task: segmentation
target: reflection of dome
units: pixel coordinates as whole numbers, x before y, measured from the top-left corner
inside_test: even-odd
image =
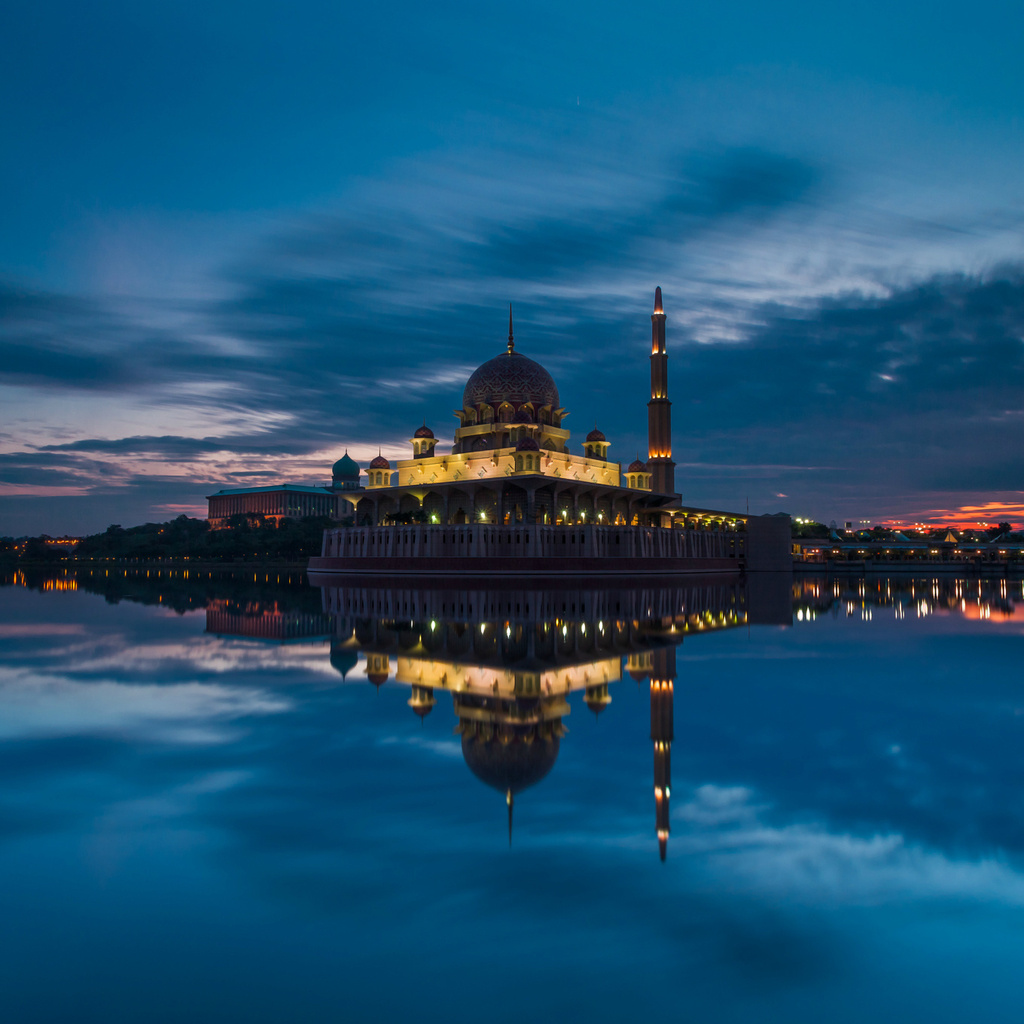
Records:
[[[376,457],[373,458],[369,464],[369,469],[390,469],[390,464],[388,460],[380,454]]]
[[[437,702],[433,692],[433,688],[413,685],[410,698],[407,703],[422,720],[430,713]]]
[[[585,702],[590,710],[597,716],[611,703],[611,698],[608,692],[608,687],[606,684],[586,688],[585,695]]]
[[[495,739],[483,740],[463,733],[462,750],[465,761],[475,776],[486,784],[501,792],[515,794],[541,781],[550,771],[558,756],[560,744],[557,734],[547,739],[538,737],[528,744],[517,738],[505,745]]]
[[[638,459],[628,466],[626,473],[647,472],[649,467]]]
[[[434,435],[432,430],[424,424],[424,425],[417,429],[414,434],[414,438],[428,438],[433,439]]]
[[[538,443],[532,438],[528,437],[524,437],[517,442],[516,449],[518,451],[539,451],[540,449]]]
[[[372,669],[367,672],[367,679],[376,686],[379,686],[386,682],[389,676],[388,671],[381,669]]]
[[[559,397],[556,385],[548,372],[538,363],[512,350],[501,354],[481,365],[471,376],[465,387],[463,398],[463,407],[472,408],[482,404],[497,405],[507,401],[516,406],[529,402],[538,407],[544,406],[559,407]]]
[[[342,648],[336,649],[332,648],[330,655],[330,665],[345,678],[348,671],[352,670],[358,662],[358,653],[354,650]]]
[[[586,442],[606,442],[605,434],[595,427],[592,431],[589,432],[586,438]]]
[[[334,478],[343,479],[358,479],[360,472],[358,464],[350,457],[347,452],[333,465],[332,474]]]

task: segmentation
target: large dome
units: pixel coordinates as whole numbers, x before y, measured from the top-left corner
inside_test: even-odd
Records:
[[[495,740],[481,740],[462,734],[462,751],[465,761],[475,776],[488,785],[501,792],[517,793],[541,781],[552,769],[559,753],[560,743],[557,735],[546,739],[537,738],[528,744],[517,738],[507,745]]]
[[[481,404],[498,405],[505,401],[517,406],[529,402],[538,407],[544,406],[559,407],[559,397],[557,388],[550,374],[537,362],[513,350],[499,355],[481,365],[470,377],[464,390],[463,408],[473,408]]]

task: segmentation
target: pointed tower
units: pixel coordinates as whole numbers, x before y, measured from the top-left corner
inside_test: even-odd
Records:
[[[655,308],[652,314],[651,399],[648,404],[649,414],[649,452],[648,465],[652,475],[651,488],[655,493],[675,494],[674,462],[671,457],[671,404],[668,398],[667,367],[667,357],[665,335],[666,318],[662,308],[661,288],[657,286],[655,296]]]
[[[660,858],[663,862],[666,858],[669,830],[669,807],[671,776],[671,747],[674,735],[673,689],[676,672],[676,650],[674,646],[661,648],[653,652],[653,663],[650,681],[651,737],[654,749],[654,790],[656,806],[656,826]]]

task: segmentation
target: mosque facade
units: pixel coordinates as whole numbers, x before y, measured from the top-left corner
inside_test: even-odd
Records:
[[[676,502],[665,345],[665,320],[659,287],[652,316],[651,399],[649,406],[650,449],[648,463],[637,459],[625,468],[608,457],[609,441],[596,426],[582,442],[582,455],[570,451],[570,433],[563,424],[567,414],[554,379],[541,364],[516,350],[510,310],[507,349],[478,367],[465,384],[451,451],[438,452],[435,434],[425,423],[411,436],[412,457],[393,464],[381,454],[369,462],[365,486],[357,486],[356,465],[343,458],[334,467],[332,490],[341,496],[354,526],[516,524],[561,525],[633,525],[662,520],[662,512]]]

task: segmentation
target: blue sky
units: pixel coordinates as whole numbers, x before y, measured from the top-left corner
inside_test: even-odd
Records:
[[[1021,9],[997,2],[968,13],[961,4],[495,4],[491,5],[179,4],[102,3],[21,5],[4,13],[0,43],[0,118],[6,153],[0,175],[0,533],[85,531],[199,510],[213,489],[274,480],[321,482],[340,453],[402,455],[422,418],[448,438],[465,377],[502,346],[507,302],[516,306],[518,348],[548,366],[570,411],[575,443],[597,419],[621,461],[645,446],[648,318],[655,284],[665,289],[678,489],[693,504],[838,518],[972,518],[959,510],[994,502],[993,517],[1023,521],[1024,331]]]

